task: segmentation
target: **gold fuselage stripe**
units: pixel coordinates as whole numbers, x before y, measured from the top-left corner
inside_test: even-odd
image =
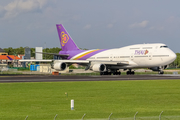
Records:
[[[73,59],[73,60],[77,60],[91,53],[99,50],[100,49],[95,49],[97,50],[93,50],[85,53]]]

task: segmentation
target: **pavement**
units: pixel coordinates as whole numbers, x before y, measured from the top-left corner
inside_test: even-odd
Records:
[[[85,81],[117,81],[134,80],[180,80],[180,75],[175,75],[169,74],[171,75],[119,75],[121,76],[115,75],[110,75],[98,76],[68,76],[60,75],[56,76],[50,75],[1,75],[0,78],[0,83],[6,83],[23,82],[68,82]]]

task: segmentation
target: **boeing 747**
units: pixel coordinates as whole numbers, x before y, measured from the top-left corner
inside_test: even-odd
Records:
[[[148,68],[154,71],[158,71],[160,75],[161,74],[164,74],[163,69],[165,69],[166,68],[168,64],[172,63],[176,58],[176,54],[170,49],[169,49],[167,45],[161,43],[145,44],[140,44],[132,45],[120,48],[108,49],[102,49],[84,50],[80,50],[68,33],[65,29],[62,24],[58,24],[56,25],[60,41],[60,46],[61,44],[62,51],[59,52],[59,56],[61,56],[62,60],[54,60],[52,67],[53,68],[58,71],[62,71],[72,64],[76,63],[85,66],[87,71],[89,69],[96,72],[100,72],[101,75],[109,75],[113,74],[115,75],[119,75],[121,74],[120,69],[127,70],[127,75],[131,75],[135,74],[133,70],[131,69],[140,68]]]

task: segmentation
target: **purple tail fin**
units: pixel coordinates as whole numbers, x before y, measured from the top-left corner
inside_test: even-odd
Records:
[[[56,25],[57,27],[58,35],[59,37],[62,50],[62,51],[66,51],[79,50],[79,49],[70,36],[63,26],[62,24],[58,24]]]

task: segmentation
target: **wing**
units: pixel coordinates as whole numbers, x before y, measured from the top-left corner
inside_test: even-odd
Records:
[[[80,64],[84,65],[93,64],[99,63],[107,65],[128,65],[129,63],[129,61],[102,61],[96,60],[98,61],[94,60],[93,61],[85,60],[40,60],[32,59],[34,60],[26,59],[28,60],[24,59],[26,60],[18,60],[21,62],[54,62],[52,61],[57,62],[63,62],[69,64]]]
[[[45,54],[54,55],[64,57],[68,57],[70,55],[68,54],[64,54],[52,53],[48,53],[40,52],[36,52],[34,53]]]
[[[21,62],[52,62],[54,60],[46,59],[48,60],[44,60],[30,59],[25,59],[23,60],[18,60]],[[59,56],[63,58],[65,58],[69,56],[68,54],[64,54],[50,53],[36,52],[35,53],[43,54],[54,55]]]
[[[127,61],[97,61],[81,60],[54,60],[53,65],[52,63],[52,68],[56,69],[57,70],[62,71],[66,69],[66,67],[76,63],[77,64],[81,65],[86,66],[85,70],[89,70],[87,69],[93,70],[93,71],[98,70],[100,69],[100,66],[104,65],[108,67],[109,66],[122,66],[129,65],[129,62]],[[91,68],[94,66],[96,66],[96,69],[95,70],[93,69]],[[98,66],[99,68],[97,68]]]
[[[129,61],[91,61],[92,64],[99,63],[107,65],[120,65],[118,66],[123,65],[129,65]]]
[[[76,64],[74,63],[79,64],[90,64],[91,63],[92,64],[99,63],[107,65],[128,65],[129,63],[129,61],[102,61],[96,60],[98,61],[94,60],[92,61],[86,60],[56,60],[53,62],[63,62],[69,64]]]
[[[53,60],[48,59],[50,60],[43,60],[31,59],[25,59],[23,60],[18,60],[21,62],[52,62]]]
[[[91,62],[87,60],[54,60],[54,63],[58,63],[59,62],[68,64],[66,65],[69,66],[73,64],[77,64],[81,65],[86,66]]]

